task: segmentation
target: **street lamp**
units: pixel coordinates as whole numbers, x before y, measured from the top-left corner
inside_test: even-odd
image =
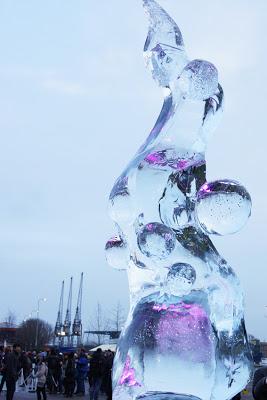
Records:
[[[45,298],[38,298],[38,305],[37,309],[36,313],[37,312],[36,329],[35,348],[36,347],[37,349],[38,345],[38,341],[39,321],[40,303],[42,302],[46,302],[48,300]]]

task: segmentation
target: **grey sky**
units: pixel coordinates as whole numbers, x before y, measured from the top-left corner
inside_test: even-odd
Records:
[[[74,275],[77,288],[80,271],[85,271],[84,322],[85,327],[98,300],[109,310],[118,300],[128,305],[128,292],[126,274],[112,270],[106,265],[103,249],[106,240],[113,231],[107,212],[107,198],[114,181],[149,132],[161,107],[162,95],[145,69],[142,57],[142,49],[147,31],[147,24],[140,1],[48,0],[42,3],[31,0],[2,0],[0,6],[0,34],[1,38],[0,65],[0,124],[1,134],[0,157],[0,242],[1,290],[0,317],[4,317],[8,309],[13,310],[20,320],[35,308],[38,296],[48,298],[48,302],[42,305],[41,315],[53,323],[57,313],[60,281]],[[267,320],[264,316],[267,303],[266,240],[266,189],[265,185],[266,123],[266,80],[267,76],[266,35],[267,0],[162,0],[161,4],[168,10],[181,28],[190,57],[206,59],[217,65],[226,96],[226,108],[224,118],[209,147],[207,155],[208,179],[231,178],[240,180],[249,190],[253,199],[253,215],[248,225],[239,234],[214,240],[221,253],[233,266],[242,281],[246,298],[248,331],[267,340]]]

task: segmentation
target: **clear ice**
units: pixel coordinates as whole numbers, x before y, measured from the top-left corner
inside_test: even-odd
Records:
[[[215,65],[203,60],[188,60],[181,32],[171,17],[153,0],[143,0],[144,7],[149,19],[149,30],[144,50],[145,61],[155,81],[163,88],[164,102],[162,110],[155,125],[147,139],[114,185],[109,199],[110,213],[116,227],[115,235],[106,243],[106,257],[111,266],[128,272],[130,295],[130,311],[119,341],[113,371],[113,400],[149,399],[154,400],[210,400],[229,400],[245,387],[250,378],[251,358],[244,322],[243,296],[239,281],[233,270],[214,247],[209,235],[223,235],[236,233],[244,226],[251,213],[251,199],[245,188],[238,182],[226,179],[210,182],[206,180],[205,150],[207,143],[217,126],[223,110],[224,99],[223,90],[218,81],[218,73]]]

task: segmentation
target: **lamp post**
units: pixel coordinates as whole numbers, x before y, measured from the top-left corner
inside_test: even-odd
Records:
[[[40,308],[40,304],[42,301],[45,302],[48,300],[45,298],[38,298],[37,316],[36,323],[36,329],[35,346],[37,350],[38,345],[38,341],[39,325],[39,316]]]

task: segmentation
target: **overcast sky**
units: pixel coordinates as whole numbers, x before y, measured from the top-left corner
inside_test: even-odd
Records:
[[[47,303],[42,304],[40,316],[54,323],[57,311],[61,281],[73,275],[76,293],[81,270],[85,273],[83,312],[85,328],[98,300],[108,311],[119,300],[128,306],[127,274],[111,270],[105,261],[103,248],[113,229],[107,211],[107,199],[114,181],[150,131],[161,107],[162,94],[143,65],[142,50],[147,31],[147,23],[140,1],[106,0],[47,0],[41,3],[34,0],[2,0],[0,6],[0,126],[1,132],[0,155],[0,251],[1,285],[0,320],[10,308],[20,320],[35,309],[38,297],[48,297]],[[189,57],[209,60],[217,66],[226,97],[226,108],[223,120],[208,148],[207,157],[208,179],[229,178],[240,180],[251,193],[253,200],[253,214],[247,226],[237,235],[213,239],[219,250],[234,268],[242,281],[246,300],[246,318],[248,331],[263,339],[267,337],[267,260],[266,226],[267,222],[266,201],[266,84],[267,74],[266,37],[267,0],[162,0],[160,4],[168,10],[181,28]]]

